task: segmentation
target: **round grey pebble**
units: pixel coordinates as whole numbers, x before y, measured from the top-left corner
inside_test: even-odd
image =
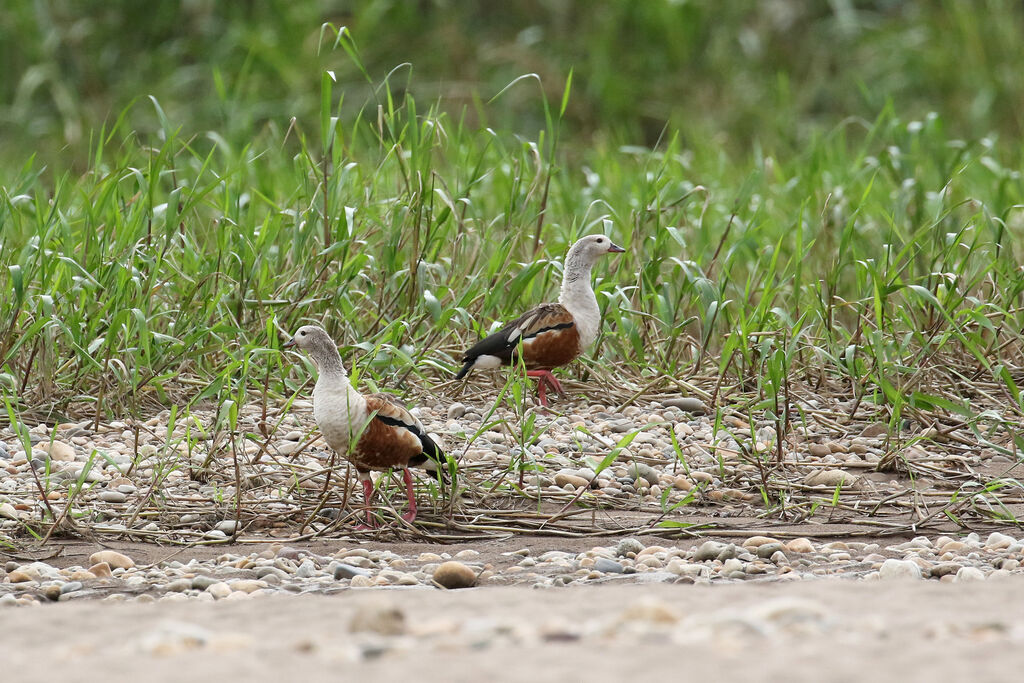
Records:
[[[128,499],[126,494],[116,490],[103,490],[98,494],[98,498],[102,501],[112,503],[123,503]]]
[[[303,578],[311,578],[317,573],[317,569],[311,559],[304,559],[299,566],[295,574],[296,577]]]
[[[84,587],[83,583],[79,581],[70,581],[63,584],[60,590],[61,594],[65,594],[73,592],[80,590]]]
[[[191,581],[191,587],[201,591],[205,590],[212,585],[220,582],[219,579],[203,575],[197,575]]]
[[[623,573],[624,569],[623,565],[616,561],[603,557],[598,557],[595,562],[593,569],[599,572],[606,573]]]
[[[169,592],[183,592],[194,587],[193,584],[193,580],[186,578],[179,578],[170,582],[165,586],[165,590]]]
[[[784,547],[782,543],[766,543],[757,547],[756,553],[759,558],[765,559],[770,558],[777,552],[784,552]]]
[[[718,559],[724,560],[736,557],[737,551],[735,545],[708,540],[695,551],[694,558],[695,561],[702,561]]]
[[[628,420],[616,420],[610,424],[611,431],[615,433],[623,433],[631,431],[634,427],[633,423]]]
[[[666,399],[661,401],[662,405],[666,407],[674,407],[686,412],[697,414],[703,414],[707,412],[707,407],[705,403],[699,399],[691,397],[678,397]]]
[[[275,567],[267,566],[260,567],[255,570],[255,578],[267,580],[267,577],[273,576],[279,579],[283,579],[288,577],[288,574],[282,570]]]
[[[457,402],[448,407],[447,415],[448,419],[458,419],[462,417],[466,414],[467,410],[466,406],[462,403]]]
[[[659,483],[659,473],[652,467],[644,463],[634,463],[629,467],[628,472],[636,479],[642,479],[650,485],[654,485]]]
[[[338,580],[346,578],[352,579],[356,576],[370,576],[371,572],[364,569],[343,563],[339,563],[333,567],[332,574],[335,580]]]
[[[215,530],[219,531],[226,536],[235,535],[238,525],[236,520],[225,520],[220,522],[215,526]]]

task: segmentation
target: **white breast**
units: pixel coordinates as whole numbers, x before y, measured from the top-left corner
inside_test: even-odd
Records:
[[[313,414],[325,440],[334,449],[342,453],[346,452],[351,440],[358,437],[368,418],[366,402],[347,382],[342,383],[325,381],[321,378],[316,383],[313,393]]]
[[[587,281],[584,285],[570,288],[564,287],[559,301],[572,315],[580,337],[580,343],[582,348],[588,347],[596,340],[600,326],[600,310],[595,296]]]

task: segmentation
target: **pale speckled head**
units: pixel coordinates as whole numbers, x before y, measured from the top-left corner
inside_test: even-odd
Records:
[[[593,265],[602,256],[609,253],[621,253],[626,250],[617,245],[607,236],[599,234],[594,234],[579,239],[571,248],[567,257],[567,261],[578,261],[588,265]]]
[[[307,325],[299,328],[290,340],[284,343],[284,348],[295,347],[304,350],[311,350],[319,347],[330,348],[336,348],[334,342],[324,329],[315,325]]]
[[[336,373],[344,373],[342,363],[338,349],[334,341],[324,329],[315,325],[307,325],[299,328],[291,339],[283,344],[285,348],[295,347],[307,352],[321,372]]]
[[[589,273],[594,264],[603,256],[609,253],[620,253],[625,251],[622,247],[618,246],[607,236],[599,234],[582,237],[570,248],[565,261],[565,278],[571,282],[585,277],[589,279]]]

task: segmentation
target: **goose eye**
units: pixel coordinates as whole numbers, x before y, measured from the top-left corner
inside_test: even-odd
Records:
[[[595,241],[599,244],[601,244],[604,242],[603,238],[599,238]]]

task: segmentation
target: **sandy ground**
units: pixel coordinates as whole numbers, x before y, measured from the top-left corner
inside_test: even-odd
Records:
[[[639,676],[686,680],[815,681],[1018,680],[1024,663],[1024,581],[1013,578],[994,582],[954,584],[831,580],[707,585],[608,585],[539,590],[526,587],[485,587],[458,591],[353,589],[326,596],[285,596],[239,601],[140,604],[88,601],[0,611],[6,674],[19,681],[88,680],[123,681],[258,680],[295,681],[328,674],[331,680],[508,681],[620,681]],[[368,626],[381,632],[360,632]]]

